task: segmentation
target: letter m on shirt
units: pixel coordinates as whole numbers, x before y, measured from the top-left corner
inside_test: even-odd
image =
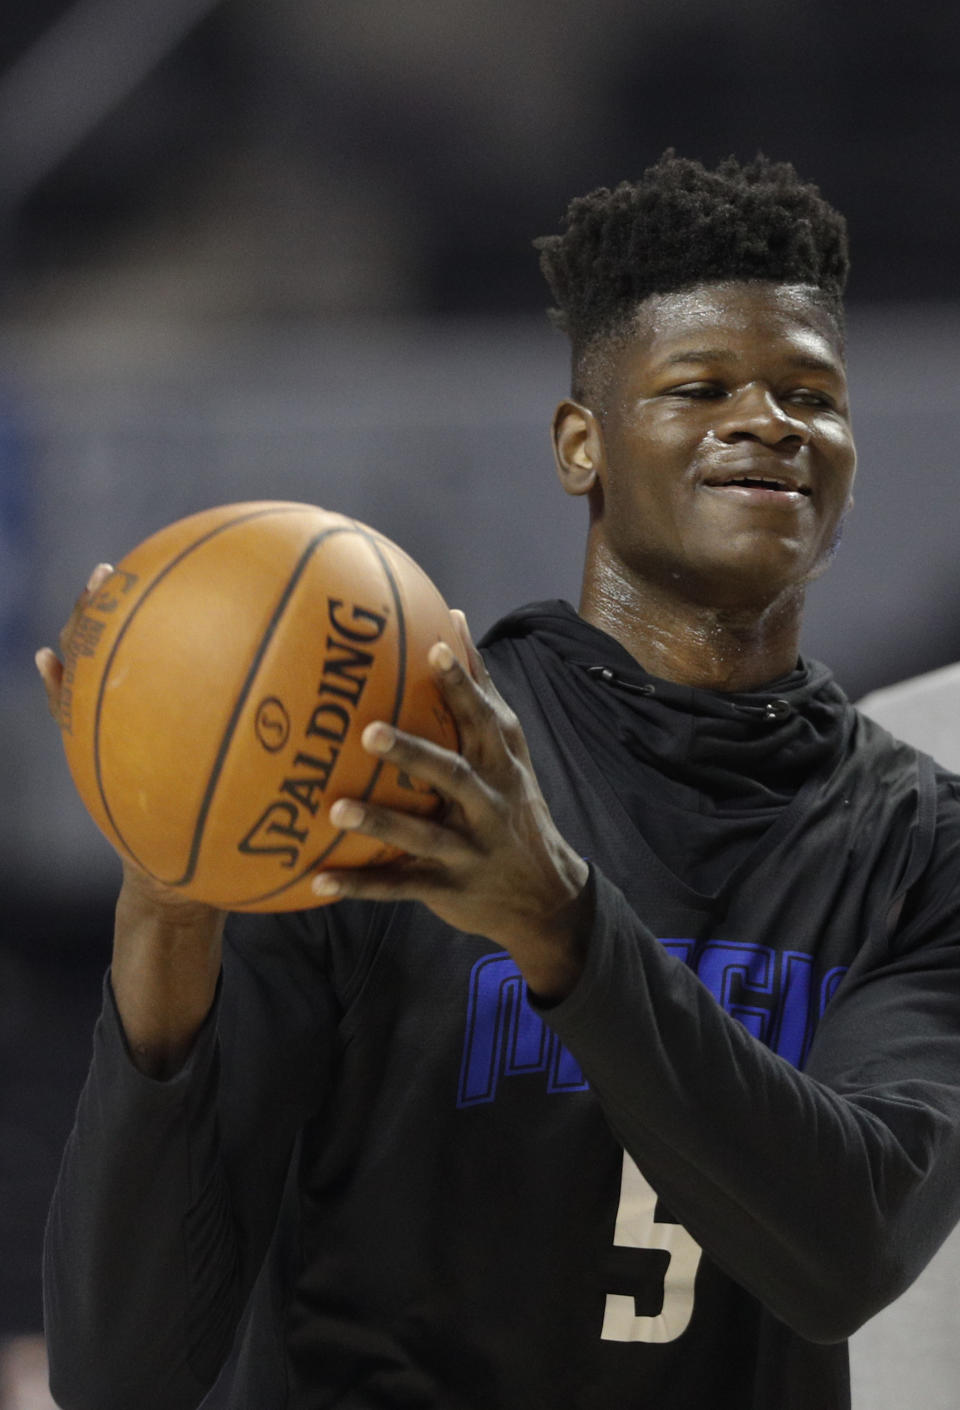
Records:
[[[494,1101],[500,1078],[535,1073],[545,1073],[548,1093],[585,1090],[588,1084],[575,1060],[530,1006],[521,973],[507,952],[495,952],[476,961],[471,972],[465,1037],[457,1106],[466,1107]]]

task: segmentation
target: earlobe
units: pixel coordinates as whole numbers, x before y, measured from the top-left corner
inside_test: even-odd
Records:
[[[601,429],[595,413],[588,408],[571,400],[564,400],[558,406],[553,419],[552,433],[554,454],[558,475],[566,493],[579,497],[590,492],[598,482],[598,470],[602,461],[603,445]]]

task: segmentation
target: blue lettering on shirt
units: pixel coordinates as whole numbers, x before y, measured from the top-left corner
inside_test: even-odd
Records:
[[[467,1024],[457,1103],[460,1108],[494,1101],[499,1079],[526,1073],[546,1073],[548,1092],[585,1090],[588,1086],[576,1061],[528,1003],[524,980],[508,952],[496,952],[477,961],[471,972]]]
[[[719,941],[698,945],[693,940],[664,939],[663,948],[691,967],[724,1010],[775,1053],[799,1067],[806,1058],[816,1025],[847,967],[831,968],[815,987],[813,957],[802,952],[774,950],[765,946]],[[548,1093],[584,1091],[588,1085],[575,1059],[529,1004],[521,972],[505,950],[478,959],[471,971],[466,1029],[457,1106],[468,1107],[494,1101],[500,1078],[537,1073],[545,1074]]]

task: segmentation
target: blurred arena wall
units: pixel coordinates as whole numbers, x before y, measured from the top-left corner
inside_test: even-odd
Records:
[[[523,599],[577,595],[585,506],[565,500],[555,483],[546,429],[566,383],[566,346],[542,316],[547,298],[530,240],[557,227],[572,195],[637,174],[669,145],[711,163],[730,153],[790,160],[848,215],[851,230],[850,365],[861,465],[856,508],[835,566],[811,591],[805,650],[830,662],[851,696],[960,656],[956,552],[960,513],[956,491],[960,186],[952,177],[960,125],[960,56],[947,0],[914,7],[821,1],[749,0],[732,9],[709,0],[515,0],[508,6],[453,0],[275,0],[42,0],[11,15],[0,39],[0,725],[0,868],[5,890],[31,908],[109,894],[116,867],[76,800],[32,670],[34,647],[52,642],[88,570],[182,513],[227,500],[271,497],[313,500],[370,521],[417,556],[477,631]]]
[[[2,385],[2,692],[0,698],[4,807],[0,813],[0,843],[5,886],[44,896],[113,887],[117,864],[75,797],[31,660],[35,645],[52,641],[94,563],[114,560],[163,524],[211,504],[249,499],[300,499],[351,514],[390,535],[424,565],[451,603],[465,609],[476,636],[499,614],[524,601],[556,595],[576,602],[586,518],[584,503],[565,498],[554,475],[549,438],[551,411],[566,389],[567,344],[539,318],[351,320],[289,324],[139,323],[130,317],[8,325],[0,330]],[[855,507],[834,565],[810,591],[805,651],[831,664],[851,696],[960,657],[956,546],[958,525],[955,392],[960,376],[956,310],[938,304],[855,307],[849,330],[854,419],[860,455]]]

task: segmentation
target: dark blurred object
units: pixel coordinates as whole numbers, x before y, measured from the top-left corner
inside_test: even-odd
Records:
[[[52,908],[38,896],[18,900],[6,895],[0,925],[0,1250],[0,1338],[42,1331],[40,1268],[45,1215],[90,1055],[91,1039],[112,932],[112,906],[78,904]]]
[[[958,61],[947,1],[885,10],[882,24],[864,0],[840,7],[818,0],[794,10],[760,0],[722,11],[707,0],[677,8],[666,0],[574,0],[561,8],[541,0],[519,0],[507,10],[436,0],[333,0],[327,5],[281,0],[268,8],[243,0],[77,0],[72,5],[42,6],[4,35],[6,66],[0,74],[0,191],[18,161],[7,210],[7,268],[11,289],[78,268],[195,257],[199,247],[221,260],[220,299],[292,306],[299,287],[305,308],[370,307],[369,264],[374,255],[394,272],[374,282],[374,298],[419,311],[512,311],[544,302],[530,239],[557,227],[570,196],[638,173],[668,145],[710,162],[731,152],[790,160],[848,214],[854,243],[853,298],[956,297],[958,282],[952,233],[960,222],[960,186],[949,178],[960,124]],[[26,58],[49,58],[51,34],[77,34],[75,66],[40,64],[12,110],[3,100]],[[352,239],[375,248],[330,280],[317,282],[315,265],[344,259]],[[32,176],[18,129],[26,122],[39,141]],[[249,285],[248,271],[266,265],[278,268]],[[228,269],[238,248],[245,254],[232,279]]]
[[[4,387],[0,384],[0,671],[8,669],[17,655],[28,648],[28,630],[29,568],[35,549],[28,455],[15,413]]]

